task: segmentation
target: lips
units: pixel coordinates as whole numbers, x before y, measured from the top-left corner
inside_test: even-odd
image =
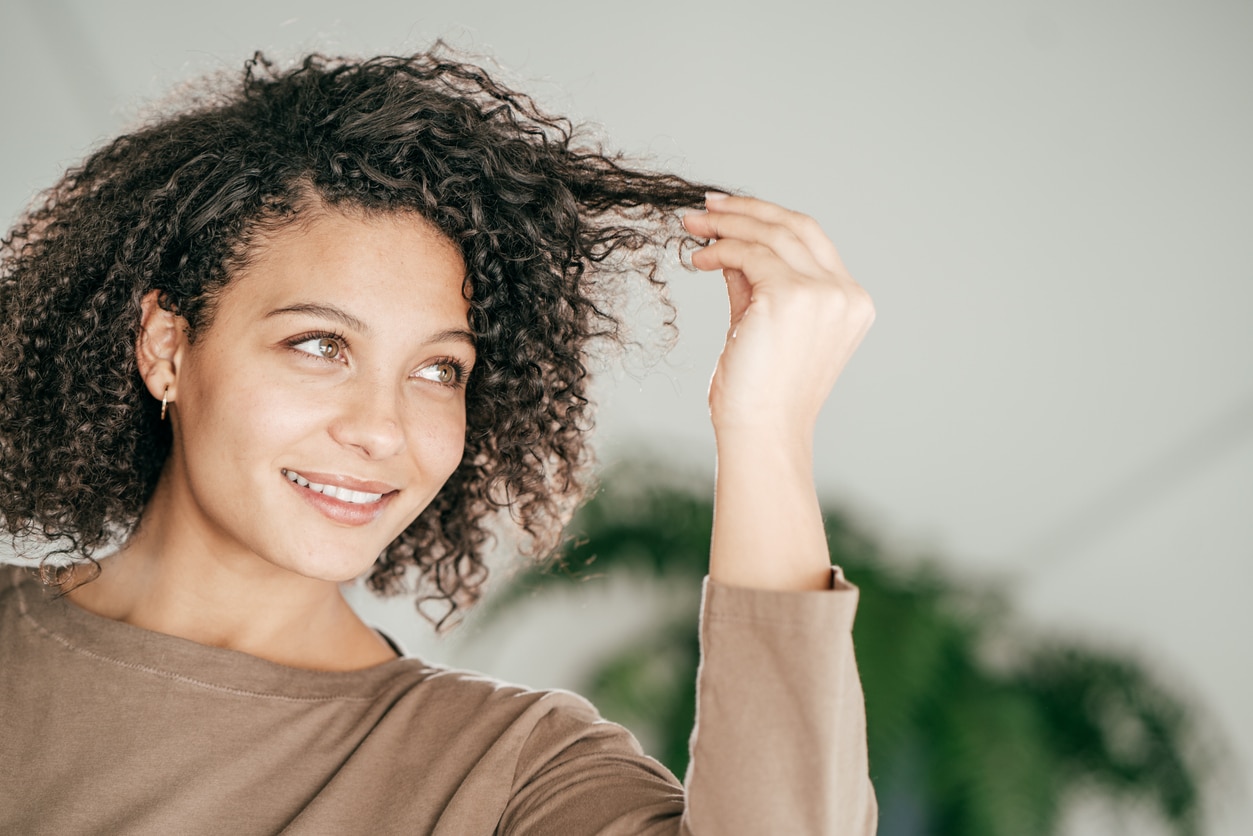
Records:
[[[284,468],[281,473],[301,498],[325,517],[338,524],[356,527],[367,524],[378,518],[399,493],[399,489],[387,483],[360,480],[345,476],[304,471],[299,472]]]
[[[330,478],[325,482],[318,482],[295,471],[284,469],[283,474],[290,481],[300,486],[330,497],[353,504],[367,504],[379,501],[384,494],[391,492],[391,487],[378,485],[384,489],[376,492],[369,490],[355,490],[342,484],[331,484]],[[378,483],[368,483],[361,482],[356,483],[365,489],[375,487]],[[338,481],[348,481],[339,476]]]

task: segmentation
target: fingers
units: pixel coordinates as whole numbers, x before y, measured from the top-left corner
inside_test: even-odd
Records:
[[[717,197],[711,192],[706,203],[707,216],[696,216],[722,219],[732,216],[752,218],[762,223],[786,229],[808,249],[812,258],[826,270],[842,273],[847,272],[836,247],[814,219],[804,214],[790,210],[776,204],[750,197],[730,196]]]
[[[771,251],[787,265],[797,272],[814,277],[821,276],[831,271],[819,262],[809,247],[787,226],[765,222],[749,215],[730,213],[690,213],[684,218],[685,227],[694,234],[719,241],[736,240],[765,247]]]
[[[873,318],[873,305],[868,295],[846,270],[834,246],[816,223],[810,217],[758,199],[739,197],[710,198],[707,203],[710,211],[688,213],[683,220],[685,227],[694,235],[712,239],[712,243],[692,253],[692,265],[702,270],[723,270],[731,295],[733,324],[747,307],[756,292],[769,289],[771,296],[780,293],[805,299],[821,308],[829,297],[833,308],[851,312],[853,319],[864,322],[867,329]]]
[[[774,287],[779,289],[788,288],[788,294],[806,287],[816,292],[807,296],[815,305],[820,298],[842,299],[848,301],[837,303],[842,307],[850,306],[859,310],[859,317],[873,319],[873,305],[864,289],[849,277],[825,281],[817,280],[795,273],[777,271],[780,259],[769,247],[759,244],[731,238],[721,239],[693,254],[692,259],[694,265],[703,270],[721,269],[728,281],[728,289],[733,292],[733,318],[736,310],[734,291],[739,290],[745,307],[750,299],[742,296],[746,291],[750,296],[754,288]]]
[[[749,283],[753,285],[802,272],[793,269],[789,272],[786,268],[781,274],[778,267],[791,268],[786,263],[780,264],[782,260],[769,246],[736,238],[722,238],[692,254],[692,264],[702,270],[737,270],[745,275]]]

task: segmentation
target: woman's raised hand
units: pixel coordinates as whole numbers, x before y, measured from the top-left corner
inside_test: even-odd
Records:
[[[716,433],[769,433],[775,441],[810,439],[818,413],[839,374],[872,324],[875,312],[869,296],[850,276],[832,242],[812,218],[758,199],[710,194],[705,211],[686,214],[683,224],[690,233],[713,241],[692,255],[692,264],[702,270],[723,270],[730,298],[730,329],[710,386],[708,401]]]
[[[831,241],[811,218],[753,198],[710,195],[706,212],[690,212],[683,221],[688,232],[713,241],[691,257],[699,270],[723,270],[730,299],[730,329],[711,383],[709,401],[718,450],[710,577],[719,583],[761,589],[790,590],[826,590],[832,582],[828,551],[812,475],[812,437],[817,416],[834,383],[874,320],[874,309],[868,294],[850,277]]]

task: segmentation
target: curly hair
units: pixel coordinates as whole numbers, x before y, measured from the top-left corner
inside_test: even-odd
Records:
[[[377,559],[367,582],[377,594],[394,594],[416,586],[419,602],[441,600],[450,614],[476,601],[485,578],[492,517],[505,509],[524,535],[519,547],[530,556],[548,554],[589,483],[588,351],[593,341],[625,339],[612,307],[621,280],[636,274],[659,289],[658,266],[668,250],[692,244],[677,221],[677,210],[700,205],[707,188],[676,176],[633,168],[572,125],[438,45],[426,54],[354,60],[313,55],[284,70],[257,53],[239,76],[96,151],[46,192],[0,242],[0,338],[7,349],[0,361],[0,516],[12,537],[39,537],[53,544],[47,554],[84,559],[130,535],[155,487],[173,439],[138,373],[135,351],[144,294],[159,290],[162,306],[186,319],[190,340],[212,323],[215,298],[247,262],[260,236],[301,219],[313,204],[372,212],[417,212],[458,246],[465,262],[477,359],[467,390],[464,458],[436,498]]]

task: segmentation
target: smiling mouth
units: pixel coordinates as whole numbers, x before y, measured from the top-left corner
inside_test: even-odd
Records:
[[[362,505],[378,502],[385,494],[356,491],[337,486],[321,484],[306,479],[294,471],[283,469],[282,473],[290,481],[301,487],[347,503]]]

